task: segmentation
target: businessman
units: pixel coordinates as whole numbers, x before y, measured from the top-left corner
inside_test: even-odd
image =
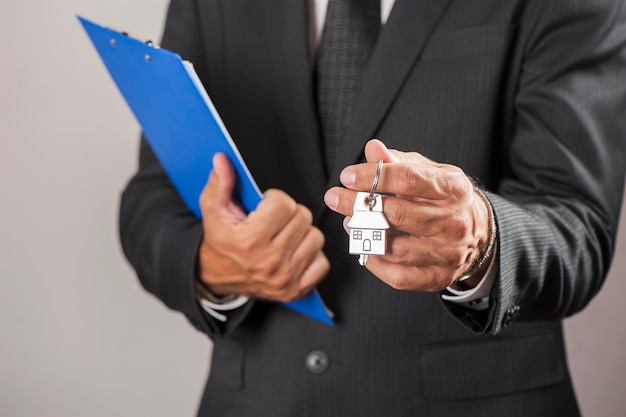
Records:
[[[219,153],[200,200],[203,216],[200,222],[186,209],[145,140],[141,144],[139,168],[121,197],[120,230],[123,247],[143,286],[171,308],[182,313],[214,342],[210,375],[199,406],[198,416],[579,416],[566,362],[561,319],[582,310],[600,289],[611,262],[623,190],[626,147],[626,5],[623,1],[533,0],[258,1],[171,0],[162,46],[191,60],[265,196],[257,211],[245,214],[231,195],[236,178],[229,161]],[[357,192],[368,192],[376,179],[389,229],[385,255],[369,256],[363,267],[348,251],[349,226]],[[332,327],[297,314],[278,303],[296,299],[316,287],[336,320]]]

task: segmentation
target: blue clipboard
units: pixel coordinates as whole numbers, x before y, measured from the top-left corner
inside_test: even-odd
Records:
[[[164,169],[188,208],[200,219],[201,215],[198,199],[212,168],[212,158],[215,153],[221,152],[227,155],[233,165],[238,177],[234,193],[246,212],[253,211],[262,199],[260,191],[190,62],[183,61],[179,55],[104,27],[78,16],[80,22],[87,33],[114,81],[140,124],[147,140]],[[332,326],[331,313],[325,306],[318,293],[316,289],[303,298],[283,305],[297,312]]]

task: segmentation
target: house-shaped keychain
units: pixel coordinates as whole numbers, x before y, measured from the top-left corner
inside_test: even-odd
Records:
[[[369,255],[384,255],[386,250],[386,230],[389,229],[389,225],[383,213],[382,198],[380,194],[372,194],[365,192],[359,192],[356,197],[353,209],[353,215],[347,226],[350,230],[349,253],[355,255],[361,255],[359,258],[359,263],[364,266]]]

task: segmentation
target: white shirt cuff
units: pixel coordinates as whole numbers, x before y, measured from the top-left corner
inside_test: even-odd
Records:
[[[229,311],[234,310],[244,305],[249,301],[249,297],[241,295],[239,295],[234,298],[228,297],[228,301],[221,302],[219,301],[211,301],[205,298],[200,298],[199,302],[202,308],[209,314],[216,319],[223,322],[227,322],[227,316],[218,312],[223,311]]]

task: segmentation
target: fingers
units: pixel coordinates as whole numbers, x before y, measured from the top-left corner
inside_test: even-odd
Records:
[[[231,198],[236,179],[236,174],[226,156],[219,154],[214,157],[212,171],[200,198],[200,202],[203,215],[204,235],[198,258],[199,278],[217,295],[238,294],[275,301],[291,301],[305,295],[325,276],[329,268],[328,261],[322,252],[324,238],[321,232],[312,225],[312,214],[307,208],[296,203],[290,196],[279,190],[268,190],[259,206],[247,216]]]
[[[224,154],[218,153],[213,157],[213,169],[210,174],[209,179],[200,197],[200,204],[205,222],[209,222],[212,226],[211,230],[220,231],[224,238],[229,239],[217,226],[218,222],[224,225],[243,223],[237,233],[237,237],[246,240],[255,240],[262,244],[266,244],[285,227],[297,210],[297,205],[293,199],[283,192],[278,190],[269,190],[264,194],[264,198],[255,210],[248,217],[239,206],[233,201],[232,196],[233,189],[236,182],[236,174],[229,160]]]
[[[383,164],[376,191],[385,194],[392,194],[396,196],[383,196],[384,212],[392,228],[416,235],[432,235],[448,229],[459,233],[453,234],[447,233],[452,237],[462,237],[467,231],[464,225],[471,223],[470,212],[465,209],[474,197],[474,185],[461,169],[451,165],[437,164],[416,153],[405,153],[387,149],[379,140],[371,140],[366,146],[366,155],[369,160],[393,161]],[[340,177],[342,184],[347,188],[335,187],[328,190],[324,198],[325,202],[329,208],[346,216],[352,215],[355,196],[357,191],[369,191],[374,180],[377,164],[373,162],[350,166],[343,170]]]
[[[431,266],[449,269],[453,271],[471,263],[475,254],[471,247],[459,242],[454,244],[440,236],[434,237],[421,237],[393,234],[389,234],[388,251],[382,258],[387,262],[400,265],[420,267],[427,267]]]
[[[329,263],[322,251],[324,243],[324,238],[320,230],[312,226],[308,228],[300,241],[290,246],[282,246],[272,242],[267,248],[253,252],[238,261],[247,270],[248,280],[240,286],[238,292],[260,298],[284,302],[289,302],[302,297],[321,281],[326,275],[329,269]]]
[[[324,198],[326,205],[331,209],[345,216],[344,229],[353,213],[357,192],[368,192],[372,186],[376,173],[378,160],[384,161],[375,192],[383,194],[383,211],[391,228],[402,233],[388,232],[386,255],[370,256],[366,267],[380,279],[395,288],[405,290],[436,291],[444,289],[472,265],[488,235],[488,212],[482,199],[477,195],[472,182],[459,167],[434,162],[415,152],[410,153],[389,149],[379,140],[370,140],[365,147],[366,163],[349,166],[342,171],[340,179],[344,187],[335,187],[328,190]]]
[[[397,290],[434,292],[442,290],[451,284],[454,280],[450,278],[450,272],[445,268],[434,266],[426,266],[422,267],[397,264],[388,261],[382,257],[376,256],[370,256],[366,266],[368,270],[388,285]]]
[[[290,257],[293,252],[301,243],[311,228],[313,216],[310,210],[301,205],[297,205],[295,212],[281,230],[279,230],[277,234],[273,236],[272,244],[278,247],[283,247],[287,250],[286,254]]]
[[[310,291],[327,274],[330,267],[329,263],[322,251],[324,244],[324,237],[321,231],[312,225],[312,213],[300,204],[296,213],[281,232],[276,235],[270,245],[271,253],[281,253],[274,276],[279,277],[274,283],[279,290],[273,297],[275,300],[286,302],[300,298]]]
[[[416,157],[416,162],[400,162],[383,164],[376,191],[379,192],[425,199],[437,200],[466,195],[472,188],[472,184],[461,169],[454,166],[442,164],[436,164]],[[350,166],[344,169],[340,175],[340,181],[346,188],[357,191],[369,191],[373,183],[377,167],[376,163],[364,163]]]
[[[291,291],[283,297],[280,301],[292,301],[305,295],[315,287],[326,275],[330,269],[330,265],[328,260],[322,251],[324,243],[324,237],[320,230],[316,228],[310,228],[300,244],[293,253],[289,261],[289,267],[294,270],[298,279],[293,281]]]
[[[375,256],[371,256],[370,259],[382,259],[387,262],[407,266],[425,267],[434,266],[454,270],[462,268],[472,263],[476,254],[474,250],[475,246],[468,244],[462,239],[456,240],[448,239],[442,235],[424,236],[415,236],[391,232],[387,233],[387,249],[385,255]],[[348,223],[351,217],[346,217],[343,222],[344,228],[349,235]]]
[[[472,186],[464,172],[456,166],[436,163],[416,152],[404,152],[388,149],[380,140],[374,139],[368,142],[365,147],[365,154],[367,163],[354,165],[345,168],[340,175],[340,181],[346,188],[358,191],[369,191],[376,175],[377,164],[380,159],[384,162],[377,186],[378,192],[429,199],[440,199],[458,195],[464,196]]]
[[[327,275],[330,269],[330,264],[327,258],[322,252],[318,252],[315,256],[312,262],[310,262],[302,274],[299,283],[299,292],[293,299],[287,301],[292,301],[295,299],[303,297],[315,288],[320,281]]]
[[[288,223],[297,213],[299,209],[299,205],[288,195],[282,191],[275,189],[270,189],[264,193],[264,197],[255,210],[251,212],[246,220],[248,230],[251,235],[262,236],[268,241],[274,238]]]
[[[401,197],[383,196],[383,210],[386,218],[391,228],[415,236],[433,236],[444,233],[449,236],[460,239],[469,232],[467,225],[471,224],[470,214],[463,210],[463,205],[455,201],[440,201],[434,202],[430,200],[412,199]],[[354,201],[358,192],[335,186],[326,192],[325,201],[329,208],[345,216],[352,216]]]
[[[329,270],[329,263],[322,251],[324,240],[322,233],[316,228],[310,225],[303,234],[298,227],[288,226],[299,231],[293,236],[277,235],[277,239],[283,239],[283,244],[271,242],[267,245],[249,245],[235,241],[217,245],[206,242],[201,247],[199,262],[202,281],[216,294],[242,294],[261,299],[286,302],[302,297],[323,279]]]

